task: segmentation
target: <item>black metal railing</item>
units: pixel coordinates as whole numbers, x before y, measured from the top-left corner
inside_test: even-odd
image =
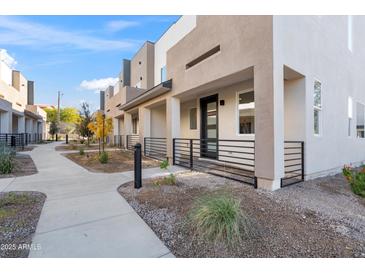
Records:
[[[252,140],[237,140],[215,139],[199,139],[175,138],[173,141],[173,164],[178,165],[195,170],[223,177],[252,185],[257,186],[257,181],[255,175],[255,142]]]
[[[5,133],[1,134],[0,135],[0,143],[7,145],[5,146],[15,147],[19,147],[23,149],[24,149],[25,141],[25,137],[24,133],[16,133],[12,134]]]
[[[138,143],[139,143],[139,135],[127,135],[126,142],[126,148],[129,150],[133,150],[135,145]]]
[[[125,147],[124,144],[124,135],[114,135],[114,145],[120,148],[124,148]]]
[[[152,137],[145,137],[144,140],[144,154],[145,156],[159,160],[165,160],[167,159],[166,148],[166,138]]]
[[[302,141],[284,141],[284,165],[285,175],[283,179],[282,177],[281,183],[281,187],[288,186],[300,182],[304,181],[304,142]]]

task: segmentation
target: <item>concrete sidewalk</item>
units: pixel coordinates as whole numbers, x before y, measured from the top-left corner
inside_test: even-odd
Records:
[[[30,176],[7,179],[0,179],[0,191],[39,191],[46,194],[47,198],[32,243],[41,245],[41,250],[31,250],[29,257],[174,257],[148,226],[129,205],[122,196],[118,194],[117,187],[133,179],[133,172],[128,172],[108,174],[90,172],[69,160],[53,149],[59,143],[51,143],[39,146],[32,151],[26,153],[32,156],[39,173]],[[143,170],[143,177],[148,178],[165,174],[158,168]],[[172,171],[182,170],[174,166]]]

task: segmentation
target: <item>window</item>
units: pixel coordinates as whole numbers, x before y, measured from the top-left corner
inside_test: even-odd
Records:
[[[163,82],[167,80],[166,70],[166,66],[163,66],[161,69],[161,82]]]
[[[357,119],[356,125],[357,137],[360,138],[365,138],[364,126],[365,124],[365,107],[363,104],[359,103],[357,103],[356,108],[356,121]]]
[[[139,65],[143,64],[141,63],[143,62],[139,61]]]
[[[143,78],[141,76],[140,78],[141,82]]]
[[[255,110],[254,95],[254,91],[251,91],[247,92],[242,92],[238,94],[238,133],[241,134],[253,134],[256,132],[254,131],[255,125]]]
[[[353,102],[351,97],[348,97],[348,136],[351,137],[351,132],[353,113]]]
[[[138,118],[134,117],[136,118],[132,118],[132,134],[137,134],[138,122]]]
[[[196,130],[197,128],[197,108],[191,108],[189,113],[190,127],[191,130]]]
[[[322,112],[322,108],[321,89],[321,82],[317,81],[315,81],[314,84],[314,92],[313,96],[314,100],[314,134],[316,135],[320,135],[321,133],[321,126]]]

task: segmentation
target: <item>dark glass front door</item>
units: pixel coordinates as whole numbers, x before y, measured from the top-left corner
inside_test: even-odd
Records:
[[[217,154],[218,147],[217,143],[218,137],[218,94],[203,98],[200,100],[201,112],[201,141],[200,145],[201,151],[201,157],[204,157],[216,159],[218,152]]]

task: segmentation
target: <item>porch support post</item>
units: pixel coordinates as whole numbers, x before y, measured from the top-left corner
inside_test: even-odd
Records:
[[[144,151],[144,138],[146,137],[150,137],[151,135],[151,110],[147,108],[141,107],[139,109],[139,137],[142,148]]]
[[[173,139],[176,138],[180,137],[180,99],[179,99],[175,97],[169,97],[166,101],[166,146],[167,156],[169,160],[170,164],[173,164]]]
[[[281,179],[284,175],[284,91],[283,68],[273,69],[273,65],[267,63],[265,64],[260,64],[254,67],[255,112],[255,175],[257,178],[257,183],[258,187],[270,190],[275,190],[280,188]]]
[[[126,112],[124,114],[124,127],[125,131],[124,142],[125,148],[127,145],[127,135],[133,134],[132,133],[132,115],[130,113]]]
[[[11,116],[12,116],[11,112],[7,111],[3,111],[5,112],[1,112],[0,115],[1,122],[0,123],[1,127],[0,132],[3,133],[12,133],[11,122]]]
[[[18,133],[25,133],[25,117],[23,116],[19,116],[18,119]]]

